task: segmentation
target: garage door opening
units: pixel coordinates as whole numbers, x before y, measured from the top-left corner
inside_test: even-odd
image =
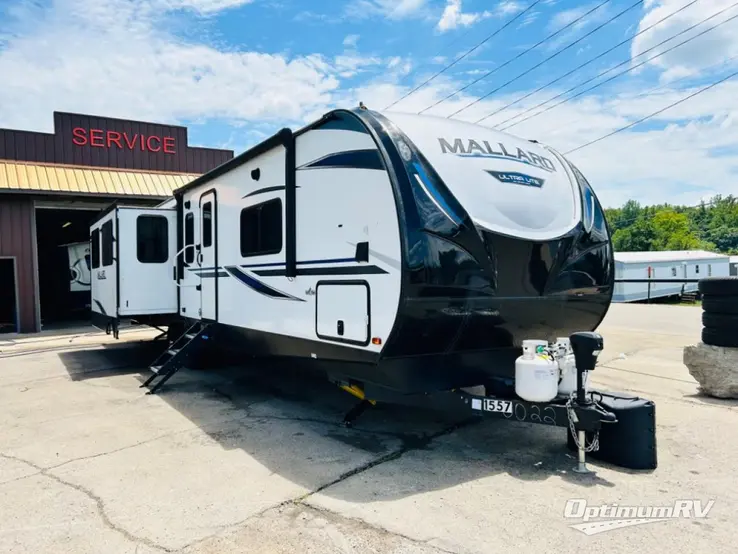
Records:
[[[17,303],[18,295],[15,264],[15,258],[0,258],[0,333],[14,333],[18,332],[18,305]]]
[[[43,329],[58,328],[88,324],[90,316],[90,289],[89,226],[99,212],[95,210],[38,208],[36,212],[36,222],[41,322]]]

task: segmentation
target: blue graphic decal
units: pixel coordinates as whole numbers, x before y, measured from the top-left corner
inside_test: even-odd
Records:
[[[535,177],[521,173],[515,172],[502,172],[500,171],[484,170],[488,173],[503,183],[510,183],[535,187],[539,188],[543,186],[545,180],[540,178]]]
[[[232,266],[223,268],[234,277],[247,286],[260,293],[267,296],[278,299],[284,299],[298,301],[306,301],[303,299],[297,298],[271,287],[249,275],[236,266]]]

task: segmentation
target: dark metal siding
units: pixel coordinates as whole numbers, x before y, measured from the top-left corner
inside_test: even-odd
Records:
[[[234,152],[229,150],[193,147],[188,146],[188,131],[185,127],[68,113],[54,112],[54,134],[40,133],[18,130],[0,129],[0,159],[34,162],[170,172],[202,174],[233,158]],[[90,146],[90,129],[102,132],[104,147]],[[153,148],[160,148],[156,153],[140,146],[141,135],[158,137],[151,144]],[[73,132],[75,128],[83,128],[88,142],[82,146],[75,144]],[[164,153],[161,139],[170,136],[174,142],[174,153]],[[107,141],[108,132],[119,133],[121,147]],[[124,134],[132,147],[126,146]]]
[[[0,197],[0,256],[10,256],[15,258],[17,280],[19,320],[21,332],[36,332],[36,302],[35,285],[36,273],[34,269],[34,246],[33,241],[34,213],[33,200],[23,198],[8,198]]]

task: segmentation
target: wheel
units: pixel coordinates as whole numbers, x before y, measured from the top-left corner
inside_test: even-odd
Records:
[[[703,328],[702,333],[702,342],[708,345],[711,345],[725,347],[734,347],[738,348],[738,331],[733,330],[729,330],[709,328]]]
[[[738,295],[726,296],[704,295],[702,302],[702,307],[705,312],[716,314],[738,314]]]
[[[723,314],[719,313],[703,312],[702,319],[703,326],[714,329],[729,331],[731,330],[736,333],[738,333],[738,314]]]
[[[700,293],[705,294],[721,296],[725,296],[738,295],[738,276],[731,276],[729,277],[713,277],[701,279],[698,284],[698,289]]]

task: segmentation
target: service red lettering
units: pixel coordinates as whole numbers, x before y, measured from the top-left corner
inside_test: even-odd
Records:
[[[138,134],[134,135],[132,140],[129,140],[128,134],[127,133],[123,133],[123,137],[125,141],[126,144],[130,150],[133,150],[136,144],[138,138]]]
[[[116,144],[119,149],[123,149],[121,142],[121,133],[114,131],[107,131],[107,147],[110,148],[112,144]]]
[[[90,145],[94,147],[104,147],[105,145],[103,138],[103,131],[99,129],[90,129]],[[96,139],[100,141],[96,143]]]
[[[121,150],[140,150],[144,152],[163,152],[171,155],[176,153],[176,138],[171,136],[148,135],[139,133],[130,135],[124,132],[96,129],[88,129],[81,127],[75,127],[72,131],[72,142],[77,146],[90,146],[98,148],[110,148],[114,145]]]
[[[164,152],[170,154],[175,154],[176,152],[174,148],[175,146],[175,139],[172,137],[164,137],[163,141],[164,147]]]
[[[159,152],[161,149],[161,139],[156,136],[152,135],[147,138],[146,143],[148,149],[153,152]],[[159,145],[155,149],[151,144],[152,140],[154,140],[158,141]]]
[[[84,128],[77,127],[72,130],[73,138],[73,143],[79,146],[83,146],[87,144],[87,134]]]

